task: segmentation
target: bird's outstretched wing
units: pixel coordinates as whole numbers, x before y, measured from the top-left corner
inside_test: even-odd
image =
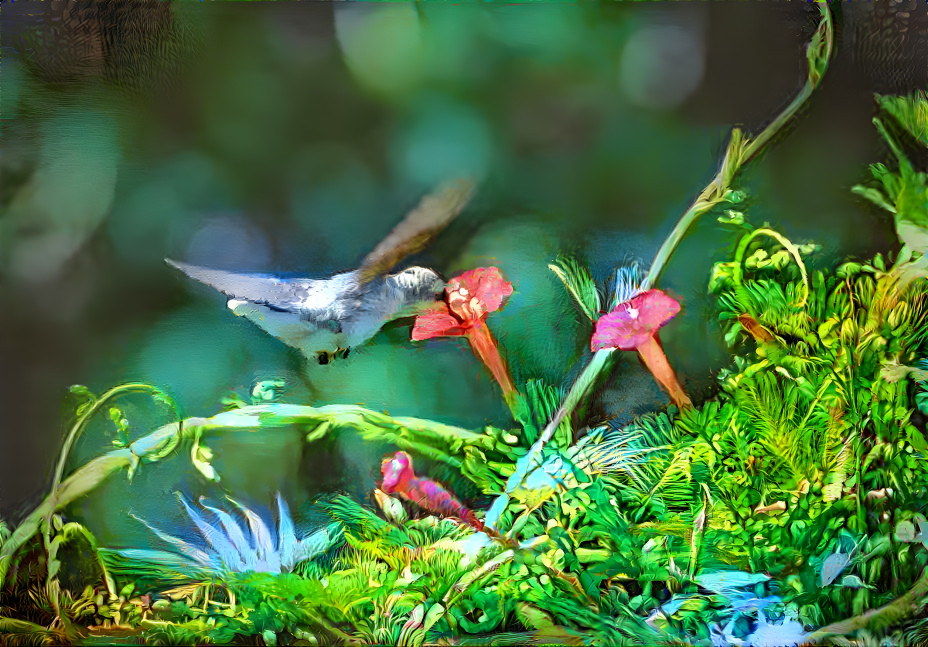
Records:
[[[385,273],[406,257],[420,250],[464,209],[471,199],[475,190],[475,182],[469,178],[461,178],[443,183],[435,192],[424,197],[419,203],[362,262],[358,272],[358,279],[361,284],[367,283],[374,278]]]
[[[306,310],[307,298],[314,290],[318,282],[310,279],[287,279],[258,274],[242,274],[192,265],[165,258],[166,263],[174,267],[194,279],[218,290],[231,298],[249,301],[258,304],[265,305],[277,310],[297,313]]]

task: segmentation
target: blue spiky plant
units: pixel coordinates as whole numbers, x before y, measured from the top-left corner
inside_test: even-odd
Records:
[[[181,495],[177,495],[197,533],[188,528],[186,535],[198,534],[203,541],[195,542],[172,535],[133,515],[159,538],[173,547],[174,551],[132,548],[101,551],[114,573],[146,577],[177,584],[236,573],[254,572],[277,574],[291,572],[299,565],[322,555],[340,539],[339,524],[331,524],[302,537],[298,537],[288,506],[278,492],[277,497],[278,511],[276,529],[253,510],[227,496],[236,513],[206,504],[201,497],[199,505],[216,519],[212,522]]]

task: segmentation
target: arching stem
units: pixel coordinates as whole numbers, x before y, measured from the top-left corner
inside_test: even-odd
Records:
[[[739,129],[734,129],[720,169],[712,181],[683,215],[658,251],[646,277],[641,286],[641,290],[647,290],[655,284],[669,259],[692,225],[704,214],[724,200],[734,178],[744,165],[760,153],[768,142],[776,136],[805,103],[819,84],[830,59],[833,48],[833,30],[831,14],[826,3],[818,3],[823,17],[811,41],[807,51],[809,71],[806,83],[790,104],[753,140],[746,140]]]
[[[761,228],[753,231],[742,238],[737,248],[734,261],[735,266],[731,275],[737,289],[743,288],[742,280],[743,274],[742,268],[744,255],[751,240],[760,235],[765,235],[773,238],[779,242],[793,257],[799,267],[804,287],[804,294],[801,301],[794,306],[801,309],[808,300],[810,289],[807,271],[797,247],[784,236],[775,231],[768,228]]]

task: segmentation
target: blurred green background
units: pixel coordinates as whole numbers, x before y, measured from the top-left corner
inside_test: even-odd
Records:
[[[311,404],[348,403],[470,427],[511,424],[495,384],[460,339],[410,344],[408,321],[394,323],[345,362],[318,367],[225,309],[223,297],[163,265],[165,256],[219,268],[323,275],[352,268],[435,183],[449,175],[471,171],[484,178],[475,202],[412,263],[434,267],[446,276],[480,265],[497,264],[516,287],[507,308],[490,319],[519,385],[531,377],[567,385],[588,353],[589,328],[546,267],[561,252],[587,262],[601,283],[624,260],[639,259],[646,265],[683,210],[714,174],[732,124],[756,132],[789,102],[805,80],[804,46],[819,16],[814,4],[786,3],[448,5],[440,3],[19,3],[2,6],[0,195],[0,516],[16,519],[40,500],[74,411],[68,385],[81,382],[96,392],[125,381],[149,381],[172,393],[187,416],[212,416],[231,391],[247,398],[256,380],[284,378],[289,401]],[[866,164],[885,158],[872,126],[873,92],[901,92],[926,85],[924,5],[908,12],[908,38],[894,22],[908,5],[834,4],[839,31],[837,55],[820,90],[785,137],[745,173],[752,222],[769,221],[797,242],[821,242],[820,262],[893,248],[889,221],[850,194],[849,186],[866,178]],[[368,447],[350,435],[304,448],[296,431],[276,435],[243,433],[211,442],[225,487],[242,500],[267,506],[280,488],[296,507],[334,489],[365,497],[388,447]],[[709,218],[681,245],[660,285],[682,298],[685,313],[661,333],[668,355],[695,400],[711,394],[712,375],[728,362],[705,290],[710,265],[729,251],[735,236]],[[182,457],[143,469],[131,485],[119,476],[76,511],[107,542],[144,541],[149,532],[126,516],[130,511],[151,520],[178,512],[172,492],[213,493]],[[621,422],[667,402],[635,357],[625,353],[590,414]],[[123,404],[136,436],[170,420],[171,413],[135,395]],[[110,425],[101,415],[78,445],[72,467],[108,448]]]

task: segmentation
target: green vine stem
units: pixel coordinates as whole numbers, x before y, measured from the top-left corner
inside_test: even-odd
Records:
[[[105,404],[117,396],[130,393],[150,393],[168,403],[180,417],[176,403],[162,390],[152,385],[141,383],[131,383],[114,387],[93,401],[92,405],[77,419],[70,430],[60,454],[53,479],[51,491],[52,496],[58,491],[67,461],[74,443],[89,421]]]
[[[432,457],[460,467],[462,462],[449,454],[471,447],[491,450],[496,442],[492,436],[424,419],[412,418],[396,418],[358,406],[332,405],[317,408],[298,405],[269,404],[244,407],[218,414],[210,418],[192,418],[167,424],[133,442],[127,447],[117,448],[91,460],[63,479],[59,476],[56,487],[18,526],[0,548],[0,589],[3,585],[14,554],[46,524],[56,512],[91,492],[111,476],[124,470],[130,470],[141,461],[155,462],[170,456],[182,441],[197,439],[210,434],[240,430],[283,429],[298,425],[307,427],[306,442],[316,440],[335,428],[354,428],[366,439],[390,440],[405,449],[424,452]],[[141,386],[136,384],[117,387],[101,397],[96,404],[96,410],[116,392],[123,393]],[[83,414],[75,426],[85,424],[92,411]],[[70,449],[76,435],[73,427],[66,449]]]
[[[142,383],[131,383],[114,387],[95,400],[77,419],[70,429],[58,459],[49,496],[54,501],[58,495],[66,464],[74,444],[91,419],[104,405],[118,396],[130,393],[150,393],[166,402],[178,413],[177,407],[173,400],[166,393],[154,386]],[[54,504],[49,507],[45,520],[43,535],[44,542],[47,550],[49,545],[52,525],[51,518],[58,506]],[[138,458],[133,455],[132,465],[138,465]]]
[[[747,139],[740,129],[734,128],[719,172],[684,214],[658,251],[646,277],[640,286],[641,291],[649,289],[657,280],[667,262],[686,233],[698,218],[724,200],[734,178],[744,165],[758,154],[774,138],[805,103],[820,83],[833,51],[833,27],[831,15],[826,3],[819,3],[822,18],[806,52],[809,69],[807,80],[802,89],[787,107],[753,140]],[[517,471],[510,479],[505,491],[496,498],[487,515],[491,526],[496,522],[514,492],[535,466],[535,461],[560,424],[592,389],[603,370],[613,349],[595,351],[590,361],[575,381],[565,399],[530,450],[525,463],[526,469]]]
[[[732,279],[737,289],[743,289],[743,280],[743,258],[751,241],[759,235],[765,235],[775,239],[793,256],[800,270],[804,288],[804,294],[801,301],[794,306],[800,308],[804,307],[809,297],[810,289],[807,271],[798,248],[784,236],[769,228],[761,228],[753,231],[742,238],[737,247],[734,262],[735,263],[732,274]]]
[[[524,458],[519,461],[520,468],[509,479],[505,491],[495,499],[486,516],[485,525],[492,529],[496,529],[496,523],[508,503],[513,492],[520,487],[531,472],[541,464],[540,457],[544,446],[550,441],[559,425],[574,409],[593,387],[598,377],[602,372],[612,352],[611,350],[600,350],[595,352],[591,360],[578,377],[565,399]]]
[[[151,462],[170,452],[170,447],[176,447],[181,423],[175,422],[145,436],[132,443],[130,447],[116,449],[90,461],[63,480],[56,490],[48,495],[39,506],[22,521],[0,549],[0,588],[2,586],[13,555],[18,551],[20,547],[33,537],[43,523],[53,515],[55,511],[69,504],[90,492],[111,475],[125,468],[129,468],[138,458],[144,458]]]
[[[158,388],[151,385],[139,383],[132,383],[114,387],[95,400],[78,418],[72,426],[67,436],[56,466],[51,490],[47,500],[52,502],[47,507],[44,516],[36,520],[41,527],[43,544],[50,565],[54,562],[56,550],[52,542],[53,514],[58,507],[57,502],[61,481],[68,458],[75,442],[90,420],[105,404],[119,395],[135,392],[147,392],[165,401],[178,413],[177,406],[169,396]],[[62,614],[59,602],[57,581],[55,577],[55,569],[50,567],[47,574],[46,587],[58,620],[69,634],[74,630],[66,616]],[[8,558],[0,553],[0,586],[1,586],[12,554]],[[130,471],[138,464],[139,458],[133,454],[130,458]],[[111,581],[106,577],[108,585]]]
[[[753,140],[748,140],[738,128],[734,129],[719,171],[712,181],[683,215],[658,251],[646,277],[640,287],[645,291],[655,284],[669,259],[691,226],[704,214],[724,200],[734,178],[744,165],[756,156],[783,128],[805,103],[820,83],[833,51],[833,28],[831,15],[826,3],[819,3],[822,19],[807,49],[807,59],[809,63],[809,72],[807,80],[802,89],[788,106]]]

